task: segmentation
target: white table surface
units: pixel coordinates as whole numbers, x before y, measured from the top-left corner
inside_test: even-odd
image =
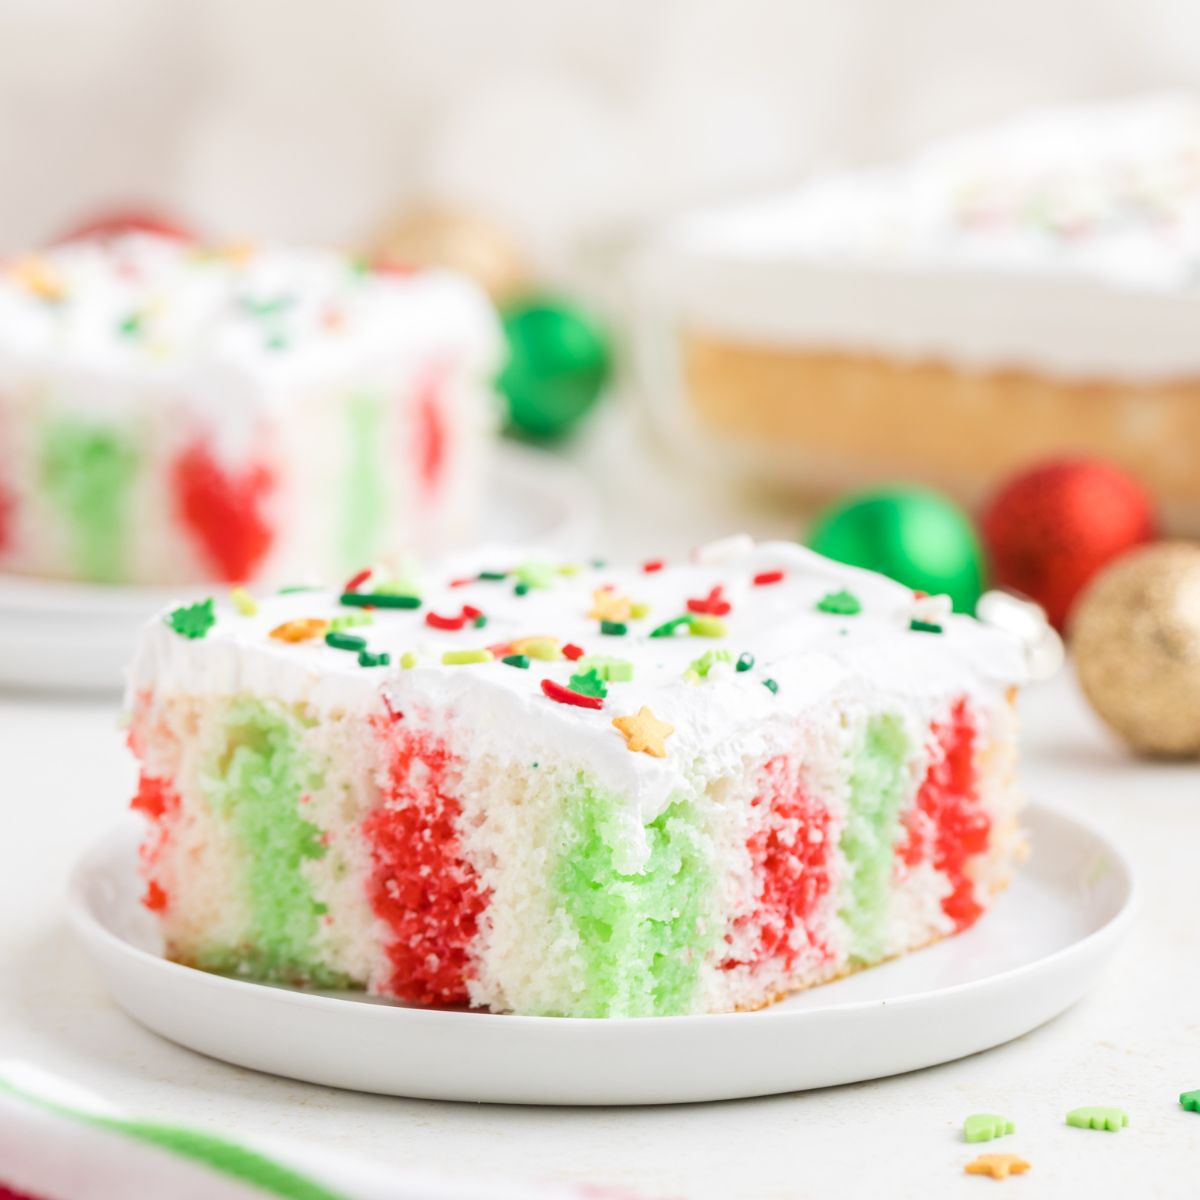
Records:
[[[1104,734],[1066,675],[1026,693],[1023,778],[1029,793],[1092,821],[1126,848],[1139,873],[1142,915],[1112,970],[1095,992],[1067,1014],[1014,1043],[957,1063],[872,1083],[757,1100],[657,1109],[557,1110],[413,1101],[353,1094],[256,1074],[195,1055],[141,1029],[111,1004],[64,924],[62,895],[71,863],[126,805],[135,775],[115,724],[115,701],[0,692],[0,803],[6,818],[0,852],[0,1058],[17,1055],[64,1074],[141,1115],[233,1133],[249,1131],[320,1142],[388,1163],[425,1165],[478,1174],[626,1185],[650,1195],[725,1200],[871,1195],[935,1197],[980,1194],[996,1184],[961,1174],[977,1150],[1017,1151],[1033,1163],[1033,1172],[1003,1185],[1024,1196],[1177,1196],[1194,1191],[1200,1158],[1200,1116],[1179,1109],[1177,1094],[1200,1086],[1200,942],[1195,915],[1200,886],[1200,766],[1139,764]],[[738,524],[769,533],[788,527],[780,509],[745,504],[724,524],[713,523],[725,503],[683,476],[605,471],[602,487],[609,523],[608,550],[670,550]],[[1131,1113],[1131,1127],[1116,1136],[1065,1128],[1064,1113],[1080,1104],[1117,1104]],[[1018,1135],[985,1147],[966,1147],[958,1134],[962,1117],[974,1111],[998,1111],[1017,1121]],[[601,433],[581,458],[592,469],[606,462],[621,435]],[[651,516],[663,541],[646,542]]]

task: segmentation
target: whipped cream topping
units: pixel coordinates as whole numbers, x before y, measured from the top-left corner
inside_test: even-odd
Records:
[[[345,630],[364,639],[369,653],[391,655],[388,666],[360,666],[357,653],[313,640],[290,644],[270,635],[283,622],[360,613],[328,590],[259,596],[257,614],[245,616],[229,600],[216,603],[216,622],[203,638],[187,639],[168,625],[169,610],[147,624],[129,673],[130,699],[149,689],[162,701],[177,695],[229,695],[246,692],[310,706],[318,712],[398,713],[414,724],[445,711],[468,745],[527,758],[530,763],[577,762],[626,802],[642,823],[651,820],[694,775],[735,769],[744,754],[760,753],[768,727],[825,704],[835,694],[878,704],[891,697],[936,703],[963,692],[989,704],[1026,674],[1019,639],[915,598],[910,590],[880,576],[837,564],[794,544],[734,538],[706,547],[686,562],[668,563],[658,569],[564,564],[547,555],[495,546],[463,556],[408,584],[421,597],[420,609],[374,609],[371,622]],[[513,643],[541,637],[629,664],[633,678],[609,681],[600,710],[565,705],[543,694],[543,679],[566,687],[588,662],[531,657],[526,669],[499,660]],[[612,718],[636,714],[643,705],[674,727],[664,759],[630,751]],[[729,612],[678,625],[673,635],[652,637],[650,632],[687,613],[689,601],[709,601],[716,587]],[[636,605],[623,634],[603,632],[595,613],[607,598]],[[427,619],[460,617],[465,606],[485,614],[482,627],[469,618],[459,630],[433,629]],[[497,660],[447,666],[444,653],[490,648]],[[819,602],[835,593],[849,593],[860,609],[852,614],[820,610]],[[695,663],[710,651],[753,656],[748,670],[718,658],[697,672]],[[909,622],[925,620],[935,609],[943,632],[913,631]],[[524,578],[547,586],[518,587]],[[480,580],[480,572],[505,576]]]
[[[1026,367],[1069,376],[1167,377],[1200,373],[1200,346],[1192,334],[1200,307],[1200,99],[1166,95],[1039,113],[972,135],[937,144],[902,165],[823,178],[783,194],[695,215],[681,222],[657,249],[650,275],[665,273],[688,318],[726,332],[781,338],[823,348],[846,347],[987,366]]]
[[[0,364],[7,373],[49,362],[63,373],[197,377],[201,369],[226,382],[248,376],[257,386],[249,394],[271,397],[276,380],[395,362],[411,346],[453,357],[498,361],[499,339],[489,304],[474,284],[449,272],[430,270],[406,274],[369,268],[348,254],[334,250],[275,246],[206,248],[144,233],[72,242],[0,263]],[[133,404],[131,390],[118,386],[112,393]]]

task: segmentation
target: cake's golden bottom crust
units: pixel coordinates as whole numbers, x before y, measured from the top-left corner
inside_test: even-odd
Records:
[[[1195,468],[1195,448],[1200,445],[1200,378],[1156,383],[1057,380],[1019,371],[972,372],[935,362],[905,362],[864,355],[769,346],[687,331],[681,344],[685,386],[695,415],[707,433],[757,447],[778,460],[786,454],[792,479],[822,489],[898,473],[918,477],[974,500],[1012,472],[1046,456],[1065,452],[1105,457],[1127,468],[1155,493],[1178,525],[1200,528],[1200,473]]]

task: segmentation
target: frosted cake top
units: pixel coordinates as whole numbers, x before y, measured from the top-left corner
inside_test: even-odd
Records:
[[[171,370],[204,362],[270,376],[294,366],[393,359],[412,341],[451,352],[494,350],[494,321],[484,296],[469,281],[444,271],[405,272],[375,268],[350,254],[328,249],[240,245],[205,247],[162,236],[137,233],[74,241],[0,262],[0,355],[8,366],[30,360],[86,369]]]
[[[737,536],[699,549],[689,561],[621,567],[560,562],[556,557],[495,548],[460,557],[429,577],[360,573],[339,592],[304,589],[255,598],[237,591],[229,599],[178,606],[148,623],[129,675],[130,699],[151,688],[160,701],[176,695],[230,695],[245,691],[332,712],[343,710],[421,722],[423,713],[448,711],[474,744],[544,759],[551,752],[588,766],[649,819],[697,766],[750,752],[776,717],[799,714],[837,694],[850,704],[890,696],[935,702],[957,693],[994,698],[1025,676],[1023,649],[1011,635],[950,612],[946,597],[922,597],[881,576],[836,564],[792,543],[759,543]]]

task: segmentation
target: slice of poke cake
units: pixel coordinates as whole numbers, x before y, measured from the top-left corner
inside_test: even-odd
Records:
[[[200,246],[172,237],[132,233],[84,238],[0,263],[0,572],[112,584],[152,584],[338,577],[366,558],[392,557],[407,549],[473,542],[495,419],[492,378],[503,360],[500,327],[484,295],[468,279],[443,271],[402,271],[329,249],[274,245]]]
[[[149,822],[141,853],[146,905],[159,915],[169,957],[195,967],[295,985],[364,989],[407,1002],[578,1017],[652,1016],[751,1009],[970,927],[1004,885],[1022,848],[1015,783],[1015,691],[1025,672],[1017,641],[882,577],[833,563],[793,544],[736,538],[705,546],[686,561],[585,565],[497,549],[460,559],[429,579],[398,579],[363,570],[336,592],[300,591],[177,607],[147,626],[129,676],[130,743],[141,770],[134,806]]]

